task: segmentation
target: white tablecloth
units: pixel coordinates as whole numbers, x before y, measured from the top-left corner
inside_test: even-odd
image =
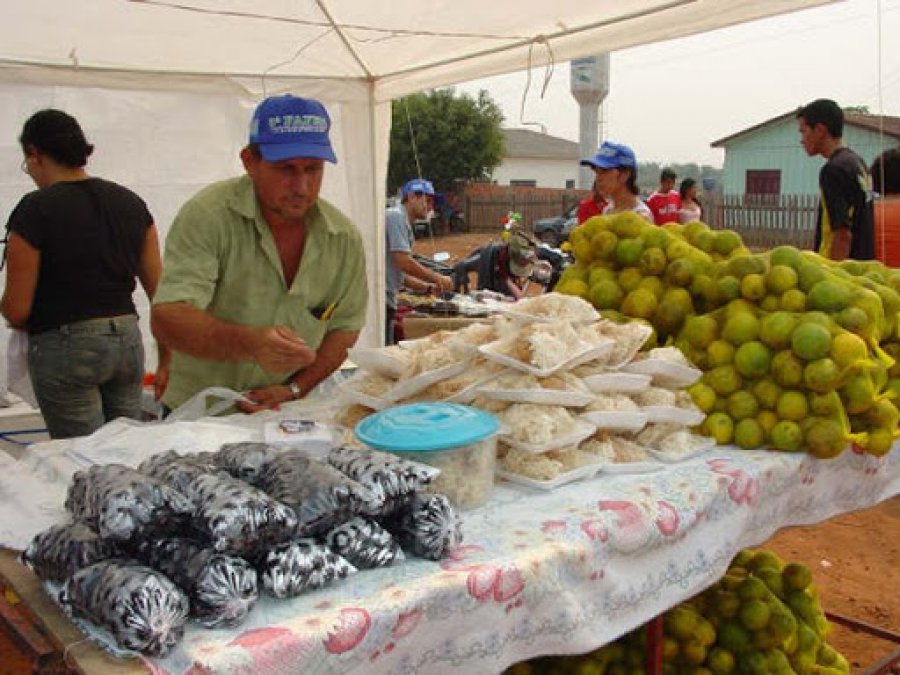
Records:
[[[464,514],[464,547],[441,564],[412,558],[392,568],[364,571],[335,586],[285,601],[263,598],[244,624],[233,630],[209,630],[192,624],[174,654],[151,664],[160,673],[458,673],[497,673],[513,662],[543,654],[586,652],[618,637],[718,579],[737,550],[763,542],[781,527],[819,522],[840,513],[867,508],[900,492],[900,443],[887,458],[877,459],[847,451],[836,460],[820,461],[805,455],[721,448],[655,473],[630,476],[601,474],[595,479],[540,493],[501,482],[487,506]],[[153,452],[169,449],[210,450],[224,442],[260,438],[259,417],[146,426],[113,423],[88,439],[38,444],[25,462],[0,465],[0,544],[21,548],[34,533],[61,518],[62,498],[70,471],[91,458],[136,463]]]

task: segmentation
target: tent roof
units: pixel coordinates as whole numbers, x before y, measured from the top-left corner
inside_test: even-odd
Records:
[[[479,0],[393,0],[389,3],[355,0],[99,0],[72,2],[59,0],[4,0],[0,13],[0,77],[49,84],[114,87],[157,86],[163,77],[166,87],[196,88],[200,77],[205,86],[267,93],[297,86],[298,80],[333,81],[331,92],[353,82],[364,87],[345,86],[341,98],[386,101],[415,91],[598,53],[679,37],[768,16],[823,4],[834,0],[611,0],[569,0],[484,3]]]

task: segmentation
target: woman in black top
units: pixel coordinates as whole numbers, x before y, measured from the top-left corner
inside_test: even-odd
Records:
[[[39,188],[20,200],[8,220],[7,277],[0,310],[11,326],[29,332],[28,363],[32,384],[51,437],[62,438],[89,434],[116,416],[139,417],[144,354],[133,298],[136,276],[151,300],[161,273],[158,234],[145,203],[133,192],[112,182],[89,176],[84,167],[93,150],[76,120],[62,111],[49,109],[37,112],[25,123],[20,140],[24,155],[23,168]]]

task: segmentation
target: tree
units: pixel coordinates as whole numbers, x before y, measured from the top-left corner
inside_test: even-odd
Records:
[[[417,153],[422,176],[432,181],[437,190],[447,190],[456,179],[470,180],[485,179],[501,161],[504,152],[501,125],[504,118],[499,107],[483,89],[476,100],[467,94],[456,96],[453,89],[443,89],[407,96],[393,102],[387,191],[392,194],[410,178],[419,176],[416,160]],[[414,138],[416,152],[412,151]]]

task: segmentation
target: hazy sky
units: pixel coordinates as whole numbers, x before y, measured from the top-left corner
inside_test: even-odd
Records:
[[[610,93],[601,108],[601,137],[623,142],[633,146],[640,161],[691,162],[721,166],[725,152],[710,147],[711,142],[789,111],[815,98],[832,98],[843,106],[868,105],[870,112],[900,116],[900,0],[846,0],[842,2],[689,37],[615,52],[610,55]],[[542,123],[550,134],[578,142],[579,107],[569,92],[570,67],[568,62],[557,64],[545,96],[540,98],[545,69],[533,69],[523,117],[519,114],[527,80],[525,71],[456,85],[456,90],[473,94],[486,88],[505,113],[505,126],[540,130],[539,125],[522,125],[522,121]]]

